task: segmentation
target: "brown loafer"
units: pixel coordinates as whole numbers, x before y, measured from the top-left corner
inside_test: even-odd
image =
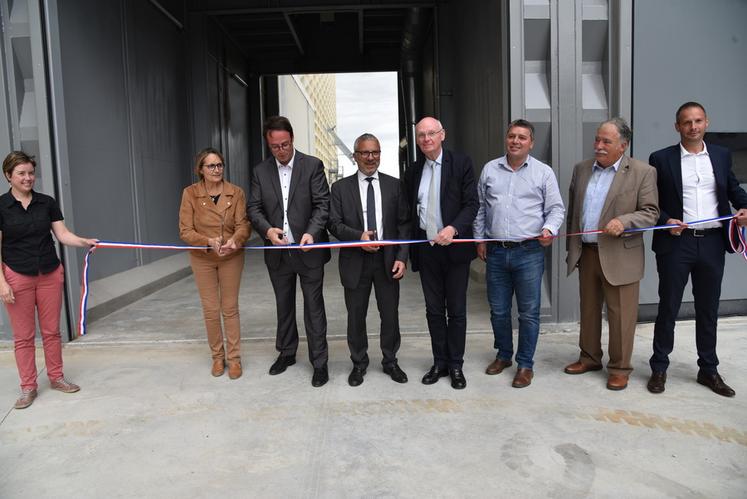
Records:
[[[522,388],[526,387],[530,385],[533,377],[533,370],[528,368],[519,368],[517,371],[512,383],[513,388]]]
[[[573,363],[566,366],[564,372],[568,374],[575,375],[582,374],[591,371],[597,371],[601,370],[603,366],[601,365],[584,364],[582,361],[578,361]]]
[[[230,379],[236,379],[242,376],[242,369],[240,361],[228,361],[228,374]]]
[[[51,388],[65,393],[74,393],[79,391],[80,387],[77,385],[69,382],[63,378],[58,379],[50,382]]]
[[[37,396],[37,389],[29,389],[27,390],[22,390],[21,397],[15,402],[14,409],[24,409],[30,406],[33,402]]]
[[[223,375],[225,370],[225,363],[223,359],[214,359],[211,370],[211,376],[218,377]]]
[[[628,383],[628,375],[610,374],[608,378],[607,389],[611,390],[616,391],[622,390],[626,388]]]
[[[495,359],[486,369],[486,374],[491,375],[495,375],[499,374],[506,368],[512,366],[512,361],[510,360]]]

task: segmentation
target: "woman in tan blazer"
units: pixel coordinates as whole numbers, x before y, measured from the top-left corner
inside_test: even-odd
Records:
[[[197,153],[194,169],[200,181],[184,189],[179,214],[180,238],[189,245],[210,247],[206,249],[190,251],[191,266],[200,296],[208,339],[213,361],[211,372],[212,376],[222,376],[227,362],[230,379],[236,379],[242,375],[240,355],[240,324],[238,301],[241,276],[244,265],[244,254],[242,247],[252,231],[246,217],[246,198],[243,189],[224,180],[225,161],[222,154],[214,148],[207,148]],[[228,353],[224,348],[224,336],[221,325],[222,316]]]

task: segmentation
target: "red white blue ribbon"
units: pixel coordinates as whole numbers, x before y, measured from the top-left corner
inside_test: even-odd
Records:
[[[99,241],[96,245],[90,248],[84,257],[81,290],[81,298],[79,308],[78,335],[86,335],[86,320],[89,291],[90,256],[98,248],[149,249],[170,250],[205,250],[211,247],[206,246],[172,245],[107,241]],[[307,250],[326,248],[357,248],[373,246],[409,245],[432,242],[428,240],[376,240],[374,241],[347,241],[316,243],[304,245],[252,246],[244,246],[242,250],[255,251],[278,250],[288,249]],[[744,227],[738,227],[734,216],[730,215],[685,223],[689,226],[694,226],[712,222],[730,220],[729,225],[730,244],[735,253],[740,253],[747,261],[747,238]],[[679,227],[676,223],[642,228],[625,229],[624,233],[644,232]],[[454,239],[452,243],[474,243],[497,242],[501,239]],[[550,237],[556,238],[576,236],[585,234],[602,233],[602,229],[582,232],[558,234]]]

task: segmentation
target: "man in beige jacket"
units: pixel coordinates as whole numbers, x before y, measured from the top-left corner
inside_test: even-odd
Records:
[[[602,369],[601,326],[603,302],[607,304],[609,335],[608,390],[621,390],[627,387],[637,318],[639,294],[639,282],[644,273],[644,245],[642,232],[623,232],[628,229],[655,225],[659,212],[655,169],[647,164],[624,155],[632,136],[632,130],[622,118],[614,118],[599,125],[594,142],[595,159],[576,164],[571,182],[567,218],[567,232],[572,233],[602,229],[602,234],[588,234],[567,237],[567,263],[569,276],[578,266],[580,289],[580,360],[567,366],[564,371],[569,374],[581,374]]]

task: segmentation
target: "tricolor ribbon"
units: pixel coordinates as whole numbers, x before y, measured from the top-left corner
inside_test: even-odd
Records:
[[[209,246],[172,245],[109,241],[99,241],[96,245],[90,248],[84,256],[79,311],[78,335],[86,335],[86,321],[89,287],[90,256],[97,248],[149,249],[172,250],[208,250]],[[407,240],[343,241],[307,244],[303,246],[297,245],[259,246],[245,246],[241,249],[265,251],[267,250],[300,249],[308,250],[324,248],[357,248],[373,246],[409,245],[432,242],[428,240],[414,240]],[[729,220],[729,238],[731,246],[735,253],[740,253],[747,261],[747,238],[744,227],[738,227],[735,216],[730,215],[689,222],[685,224],[692,226],[713,222]],[[624,233],[644,232],[679,227],[676,223],[640,228],[625,229]],[[553,238],[570,237],[588,234],[595,234],[604,233],[603,229],[580,232],[559,234],[551,236]],[[499,239],[454,239],[452,243],[481,243],[502,241]]]

